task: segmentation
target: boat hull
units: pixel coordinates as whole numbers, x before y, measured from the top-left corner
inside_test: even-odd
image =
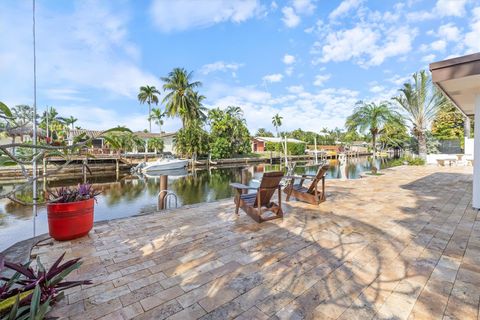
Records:
[[[188,160],[173,160],[175,161],[161,162],[157,163],[147,164],[142,170],[143,173],[147,173],[151,172],[160,171],[180,169],[187,167],[189,162]]]

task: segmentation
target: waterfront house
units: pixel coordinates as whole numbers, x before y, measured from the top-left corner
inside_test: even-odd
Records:
[[[82,134],[84,134],[88,137],[92,138],[92,153],[111,153],[110,149],[106,148],[106,143],[104,138],[100,137],[102,132],[98,130],[74,129],[76,130],[69,130],[67,138],[68,145],[72,144],[75,138]],[[162,139],[164,143],[164,147],[163,152],[167,152],[174,153],[174,142],[175,132],[150,133],[148,132],[138,131],[133,133],[139,138],[143,140],[145,144],[145,148],[149,147],[148,146],[148,141],[151,139],[158,138]],[[139,150],[135,147],[133,150],[129,150],[131,153],[138,154]]]

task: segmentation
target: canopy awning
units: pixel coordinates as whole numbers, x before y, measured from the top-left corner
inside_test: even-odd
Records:
[[[432,74],[432,80],[451,100],[465,115],[475,115],[474,145],[473,156],[474,162],[473,179],[472,206],[480,210],[480,53],[473,54],[437,62],[430,64],[430,70]]]
[[[473,115],[475,112],[475,97],[480,94],[480,53],[473,54],[445,60],[430,64],[430,70],[432,74],[432,80],[452,101],[465,115]]]

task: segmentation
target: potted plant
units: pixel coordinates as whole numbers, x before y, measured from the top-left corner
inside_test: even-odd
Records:
[[[65,253],[63,253],[48,270],[43,266],[38,255],[36,261],[36,269],[31,266],[33,261],[23,264],[6,261],[4,257],[0,254],[0,274],[2,274],[0,281],[0,319],[44,319],[47,313],[51,310],[52,306],[64,297],[64,290],[82,285],[89,285],[93,283],[89,280],[71,281],[65,281],[65,278],[73,271],[79,268],[82,263],[79,258],[67,261],[62,263]]]
[[[94,212],[94,203],[97,197],[100,193],[89,184],[80,184],[74,188],[64,187],[49,193],[49,202],[47,206],[49,233],[52,238],[62,241],[75,239],[86,235],[93,228]]]

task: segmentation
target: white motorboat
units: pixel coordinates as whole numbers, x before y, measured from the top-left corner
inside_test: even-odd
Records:
[[[149,173],[159,171],[171,170],[184,168],[188,166],[189,160],[185,159],[178,159],[170,157],[165,157],[152,162],[146,162],[141,168],[141,172],[144,173]]]

